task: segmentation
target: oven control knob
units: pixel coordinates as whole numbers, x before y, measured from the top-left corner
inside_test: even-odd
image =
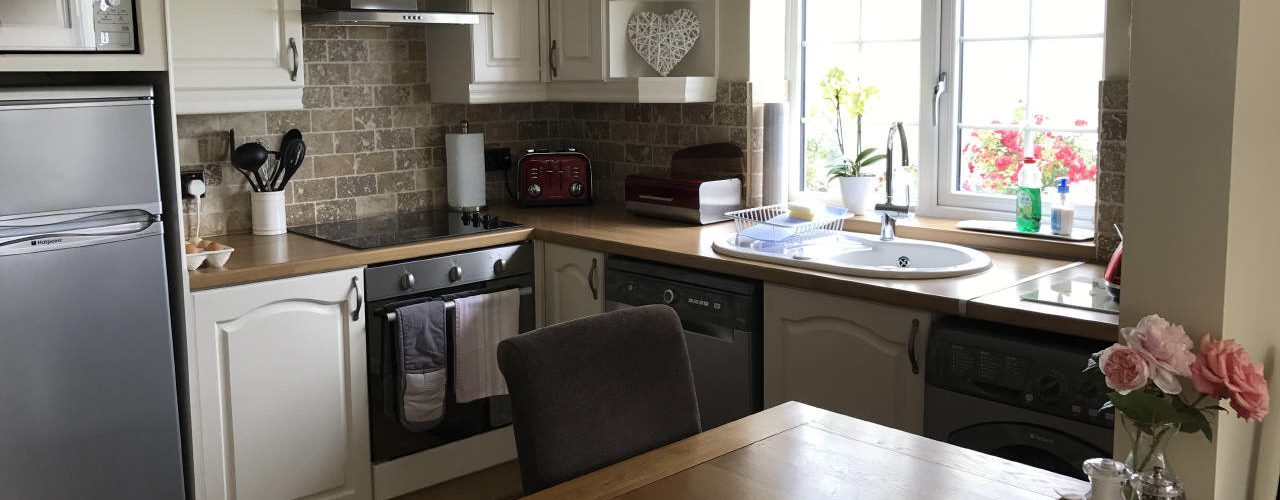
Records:
[[[416,285],[416,278],[411,272],[407,272],[401,276],[400,285],[402,290],[409,290],[413,289]]]
[[[452,282],[456,282],[462,280],[463,269],[459,266],[455,265],[449,269],[448,274],[448,279]]]
[[[582,196],[584,189],[584,185],[580,182],[573,182],[570,186],[570,194],[575,197]]]
[[[667,289],[662,292],[662,299],[664,303],[669,305],[675,303],[675,295],[672,289]]]
[[[540,196],[542,192],[541,186],[537,184],[530,184],[527,189],[528,195],[533,198],[536,198]]]
[[[497,259],[494,263],[493,269],[495,274],[500,275],[505,271],[506,263],[503,259]]]

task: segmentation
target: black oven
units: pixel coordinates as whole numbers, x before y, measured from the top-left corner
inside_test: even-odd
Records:
[[[511,424],[509,396],[501,396],[460,404],[454,396],[453,361],[449,356],[448,381],[443,422],[431,430],[416,433],[403,427],[397,416],[398,395],[396,382],[400,375],[395,353],[395,311],[398,307],[457,294],[496,292],[508,289],[520,289],[520,333],[535,329],[535,317],[533,286],[533,251],[531,243],[524,243],[373,266],[366,269],[366,290],[370,313],[367,320],[368,382],[372,463],[381,463],[493,430]],[[454,321],[451,304],[446,303],[450,352],[453,348]]]

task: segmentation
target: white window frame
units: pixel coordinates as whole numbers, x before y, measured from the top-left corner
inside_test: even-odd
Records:
[[[950,136],[955,124],[955,113],[958,108],[958,76],[956,72],[959,19],[957,15],[957,0],[919,0],[921,4],[920,108],[918,150],[913,152],[919,171],[918,202],[918,215],[954,219],[1007,220],[1013,212],[1013,196],[951,192],[954,171],[958,164],[952,151],[955,138]],[[802,0],[787,0],[786,70],[788,77],[788,124],[800,125],[806,113],[803,104],[803,29]],[[803,126],[790,126],[787,133],[787,156],[795,166],[787,174],[789,200],[815,200],[835,204],[841,203],[838,188],[823,192],[803,190],[804,152]],[[1092,228],[1095,210],[1094,204],[1077,204],[1075,212],[1077,227]],[[934,88],[944,71],[947,75],[947,90],[935,104]],[[1046,207],[1053,196],[1046,196]],[[1034,37],[1039,38],[1067,38],[1063,37]]]
[[[937,74],[947,73],[949,79],[947,92],[938,103],[938,126],[934,127],[933,167],[929,172],[933,182],[925,183],[923,166],[921,172],[922,199],[921,213],[950,218],[1007,218],[1012,211],[1014,196],[1007,195],[955,192],[952,188],[959,166],[958,129],[961,125],[968,129],[1006,129],[1011,128],[981,124],[959,124],[956,116],[960,106],[960,73],[958,68],[960,43],[959,30],[961,21],[957,7],[959,0],[940,0],[937,49],[939,54]],[[1033,133],[1042,131],[1098,133],[1098,127],[1047,127],[1025,124],[1016,127],[1022,129],[1024,144],[1030,144],[1029,139]],[[1052,40],[1099,37],[1105,41],[1105,32],[1080,36],[1021,36],[990,38],[990,40]],[[1076,224],[1092,227],[1095,209],[1094,204],[1077,204],[1075,210]],[[1054,196],[1045,196],[1046,210]],[[931,194],[924,186],[935,186]],[[1028,48],[1028,68],[1032,52]]]

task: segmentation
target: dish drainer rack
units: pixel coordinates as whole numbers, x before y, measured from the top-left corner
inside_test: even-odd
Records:
[[[851,215],[842,207],[828,207],[828,211],[810,222],[788,217],[789,210],[786,205],[780,204],[729,212],[724,215],[735,221],[738,243],[741,244],[741,238],[746,237],[755,240],[773,242],[795,242],[828,235],[833,231],[840,231],[843,227],[843,221]]]

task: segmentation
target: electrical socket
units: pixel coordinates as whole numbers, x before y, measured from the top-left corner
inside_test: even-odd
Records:
[[[198,180],[202,182],[206,182],[204,170],[197,170],[195,171],[185,171],[180,173],[180,186],[182,198],[187,199],[194,199],[195,197],[190,192],[189,185],[192,180]],[[207,193],[200,194],[201,198],[205,197]]]

